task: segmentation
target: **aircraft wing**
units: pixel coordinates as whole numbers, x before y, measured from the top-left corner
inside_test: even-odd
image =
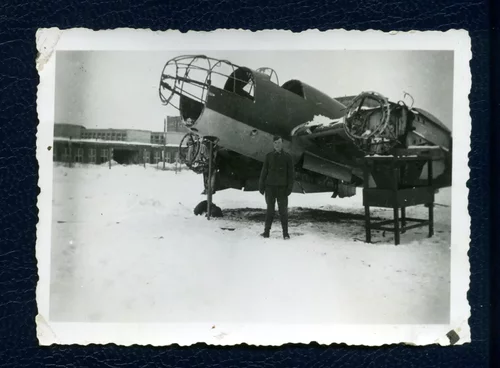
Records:
[[[374,92],[367,92],[361,94],[353,100],[349,97],[345,97],[341,104],[349,106],[342,117],[335,119],[317,115],[310,121],[296,126],[290,135],[306,148],[306,153],[312,153],[312,156],[305,155],[304,168],[328,176],[349,182],[350,175],[359,176],[357,160],[366,155],[429,155],[444,162],[445,167],[449,167],[449,158],[451,154],[451,131],[435,117],[422,109],[410,107],[400,103],[392,103],[382,96]]]
[[[346,134],[344,127],[344,118],[333,119],[323,116],[315,116],[313,120],[295,127],[291,132],[292,140],[298,140],[305,149],[302,164],[303,168],[310,171],[347,182],[351,182],[353,178],[353,174],[357,176],[362,175],[355,170],[355,160],[360,154],[356,147]]]
[[[310,139],[327,136],[337,136],[341,138],[348,140],[344,130],[344,118],[335,119],[331,119],[324,116],[318,115],[320,116],[315,116],[313,120],[300,125],[294,128],[291,133],[291,137],[306,137]]]

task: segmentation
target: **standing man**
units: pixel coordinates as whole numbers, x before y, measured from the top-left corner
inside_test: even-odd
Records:
[[[265,195],[267,206],[264,234],[260,234],[265,238],[268,238],[275,213],[275,203],[278,202],[278,206],[284,239],[290,239],[288,231],[288,197],[292,192],[294,181],[294,170],[291,156],[283,150],[283,139],[279,136],[274,136],[273,141],[274,151],[266,155],[263,167],[261,172],[259,184],[259,190],[261,194]]]

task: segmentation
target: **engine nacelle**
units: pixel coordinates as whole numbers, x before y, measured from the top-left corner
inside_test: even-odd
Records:
[[[396,104],[392,103],[385,97],[375,92],[363,92],[352,100],[347,109],[344,119],[344,127],[346,135],[350,138],[359,149],[368,154],[384,154],[390,151],[393,147],[400,146],[405,141],[404,137],[408,131],[408,107],[402,103]]]
[[[378,154],[382,155],[387,154],[394,148],[410,148],[426,146],[427,147],[434,146],[448,153],[451,149],[451,131],[435,117],[423,110],[407,106],[402,100],[397,103],[390,102],[387,98],[376,92],[363,92],[351,101],[343,118],[343,126],[346,134],[360,150],[369,155]]]

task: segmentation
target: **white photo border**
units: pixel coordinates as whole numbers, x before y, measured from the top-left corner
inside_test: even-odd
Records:
[[[40,78],[37,98],[38,124],[36,156],[39,164],[39,194],[37,204],[39,211],[36,248],[39,281],[36,290],[38,310],[36,319],[38,340],[41,345],[62,344],[86,344],[148,345],[161,346],[173,344],[184,346],[199,343],[214,345],[234,345],[243,343],[260,346],[274,346],[289,343],[305,343],[316,342],[320,344],[344,343],[350,345],[363,345],[376,346],[401,343],[416,345],[440,344],[449,345],[456,343],[447,334],[452,330],[459,338],[457,345],[471,342],[469,323],[470,308],[467,298],[470,281],[470,266],[468,256],[470,237],[470,216],[468,210],[468,193],[467,182],[469,178],[468,156],[470,149],[471,122],[469,96],[471,88],[471,73],[469,64],[472,57],[470,36],[466,30],[392,32],[335,30],[322,32],[315,30],[300,32],[270,30],[254,32],[241,30],[219,30],[211,32],[190,32],[123,29],[95,31],[86,29],[63,30],[51,28],[37,30],[36,39],[38,52],[37,67]],[[183,50],[240,50],[244,44],[246,50],[454,50],[453,131],[454,146],[462,148],[453,152],[451,240],[451,268],[450,323],[445,325],[285,325],[209,323],[204,324],[66,323],[51,322],[49,318],[51,229],[53,173],[52,153],[55,95],[55,65],[57,61],[57,50],[106,50],[163,51],[179,49],[180,44]]]

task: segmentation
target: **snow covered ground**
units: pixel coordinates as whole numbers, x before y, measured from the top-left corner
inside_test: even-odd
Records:
[[[345,324],[407,324],[446,323],[449,317],[450,269],[450,189],[442,190],[436,196],[435,221],[435,237],[428,239],[426,228],[411,230],[401,236],[401,245],[393,246],[393,234],[372,233],[374,244],[365,244],[361,190],[352,198],[332,199],[329,194],[290,195],[290,241],[283,241],[277,217],[269,240],[258,237],[263,229],[265,203],[261,194],[229,190],[216,193],[213,201],[224,210],[225,218],[209,220],[193,214],[194,206],[204,198],[201,177],[189,171],[180,172],[155,170],[155,166],[79,166],[72,168],[55,165],[52,230],[50,319],[56,321],[101,322],[251,322]],[[407,209],[407,217],[427,217],[427,209],[419,206]],[[373,208],[373,214],[381,218],[390,218],[392,211]]]

